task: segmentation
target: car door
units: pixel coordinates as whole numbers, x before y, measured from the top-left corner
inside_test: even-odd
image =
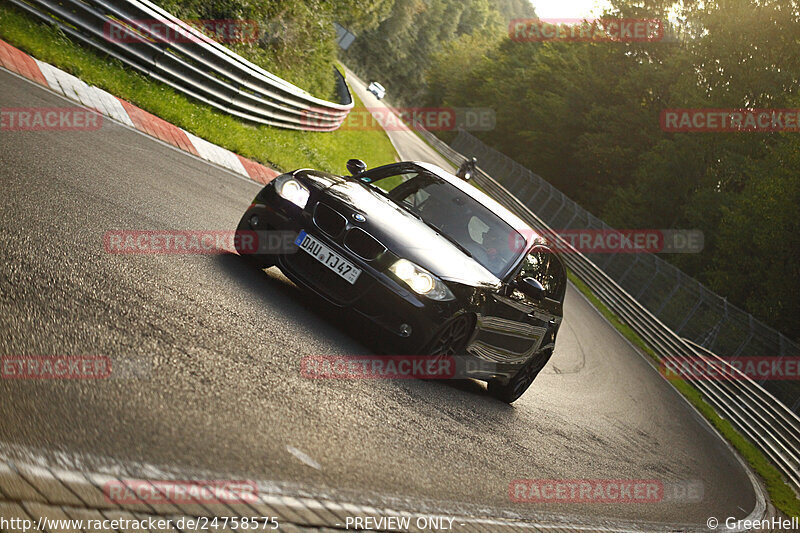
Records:
[[[545,290],[543,299],[536,301],[531,301],[532,309],[531,313],[542,323],[546,326],[547,330],[538,349],[542,350],[555,343],[555,338],[563,318],[563,304],[567,283],[566,270],[559,256],[546,246],[536,245],[528,253],[521,269],[517,276],[517,281],[521,282],[525,277],[531,277],[537,280]]]
[[[561,305],[566,284],[562,263],[548,247],[537,245],[529,250],[520,266],[507,280],[499,291],[488,294],[483,310],[478,317],[476,334],[469,348],[470,353],[483,359],[501,364],[522,365],[553,340],[561,319]],[[526,276],[536,279],[545,289],[544,298],[537,300],[524,293],[518,288]]]

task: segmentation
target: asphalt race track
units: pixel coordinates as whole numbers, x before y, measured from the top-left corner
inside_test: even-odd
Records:
[[[449,170],[455,170],[453,166],[439,154],[433,150],[413,132],[407,128],[391,127],[386,132],[402,160],[420,160],[432,163]],[[349,69],[345,67],[348,83],[365,105],[373,114],[376,118],[376,123],[387,123],[387,107],[384,100],[379,100],[371,93],[366,90],[366,83],[362,80]]]
[[[604,517],[625,523],[644,522],[704,524],[709,515],[746,517],[755,507],[756,496],[748,474],[722,441],[642,357],[571,286],[567,295],[566,314],[554,357],[526,395],[510,407],[491,398],[479,382],[309,380],[300,376],[300,358],[307,355],[368,354],[370,332],[298,289],[275,269],[260,272],[230,252],[210,255],[120,255],[105,252],[103,234],[114,229],[232,230],[259,186],[106,119],[98,132],[0,132],[0,180],[3,196],[0,241],[0,355],[104,355],[136,371],[114,380],[0,380],[0,443],[33,450],[47,457],[76,457],[87,467],[104,458],[183,471],[206,471],[234,477],[282,482],[288,490],[349,494],[350,498],[414,505],[424,501],[432,509],[493,509],[526,516]],[[657,479],[666,483],[699,482],[704,487],[702,501],[617,504],[520,504],[509,501],[509,482],[524,479]],[[73,104],[33,84],[0,70],[0,107],[65,107]],[[428,148],[410,132],[395,142],[420,143],[408,151],[421,154]]]

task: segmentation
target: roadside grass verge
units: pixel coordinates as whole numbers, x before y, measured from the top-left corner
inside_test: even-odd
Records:
[[[684,379],[670,377],[669,382],[724,436],[762,479],[774,506],[787,515],[800,517],[800,502],[791,487],[785,483],[779,471],[759,449],[736,430],[731,422],[719,416],[714,408],[705,401],[701,393]],[[569,279],[576,287],[624,337],[651,357],[658,365],[660,361],[656,354],[634,330],[624,323],[592,292],[590,288],[573,273],[568,272]]]
[[[125,67],[119,62],[71,40],[55,27],[41,23],[7,4],[0,4],[0,38],[40,60],[47,62],[78,77],[90,85],[94,85],[202,138],[281,171],[307,167],[338,173],[346,172],[346,161],[351,158],[362,159],[371,167],[394,162],[397,154],[384,131],[345,130],[330,132],[307,132],[284,130],[267,126],[245,123],[190,98],[159,82],[153,80]],[[356,113],[365,107],[354,93]]]

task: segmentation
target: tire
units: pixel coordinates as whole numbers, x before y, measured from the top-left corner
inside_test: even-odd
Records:
[[[459,355],[463,354],[466,345],[470,338],[474,325],[473,317],[467,314],[462,314],[445,323],[440,329],[429,344],[426,354],[439,357]]]
[[[491,380],[488,384],[488,392],[497,399],[506,403],[512,403],[521,397],[527,390],[547,363],[552,355],[552,347],[544,352],[537,354],[505,384],[498,380]]]
[[[241,242],[241,232],[246,231],[267,231],[272,229],[265,225],[253,228],[250,222],[251,212],[246,212],[243,216],[238,225],[236,231],[236,235],[234,243],[237,253],[247,261],[261,268],[268,268],[276,264],[273,256],[265,254],[253,253],[252,250],[245,250],[240,246]]]
[[[467,343],[471,337],[474,329],[475,321],[473,316],[466,314],[462,314],[447,322],[442,327],[437,333],[429,344],[427,348],[423,353],[429,355],[435,362],[445,358],[454,358],[464,353]],[[453,359],[452,363],[455,364],[454,373],[451,377],[455,377],[459,367],[459,362]]]

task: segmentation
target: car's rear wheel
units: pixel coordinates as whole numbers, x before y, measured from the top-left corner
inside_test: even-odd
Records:
[[[511,403],[515,401],[524,394],[544,367],[549,360],[553,349],[549,349],[536,355],[516,374],[505,383],[495,379],[488,382],[488,392],[494,397],[506,403]]]
[[[252,247],[244,246],[242,243],[253,242],[243,238],[246,234],[242,232],[255,231],[268,231],[271,229],[259,219],[257,214],[248,211],[244,214],[237,227],[234,245],[238,254],[247,260],[261,268],[267,268],[275,265],[274,256],[261,253],[257,253],[259,249],[253,250]]]

